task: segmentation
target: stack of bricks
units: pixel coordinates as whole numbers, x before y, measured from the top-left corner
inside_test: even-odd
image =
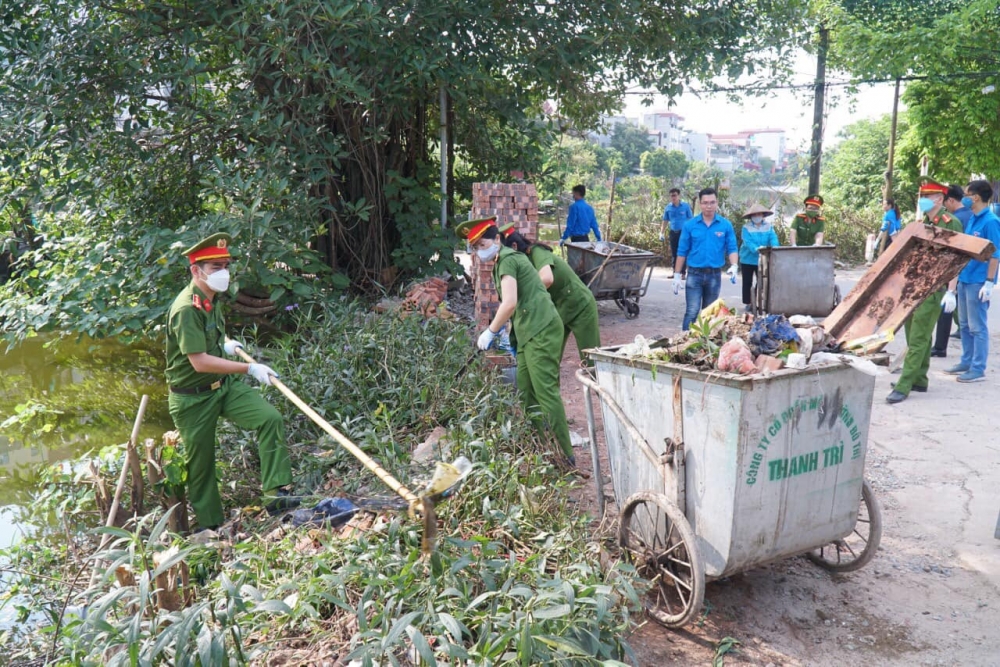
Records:
[[[496,217],[498,227],[510,223],[514,223],[518,232],[532,240],[537,239],[538,221],[538,198],[534,184],[522,183],[509,184],[499,183],[473,183],[473,198],[472,219]],[[499,297],[492,279],[493,262],[483,262],[473,253],[472,264],[472,274],[476,322],[479,329],[487,327],[495,315],[499,302]]]

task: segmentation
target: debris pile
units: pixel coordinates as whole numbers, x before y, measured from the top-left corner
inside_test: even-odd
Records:
[[[813,354],[827,348],[831,338],[811,317],[774,315],[757,318],[749,314],[742,315],[734,313],[719,299],[703,310],[688,331],[674,338],[649,342],[638,335],[634,343],[619,348],[618,355],[633,357],[638,356],[691,366],[707,371],[720,371],[744,375],[773,372],[784,367],[805,368]]]

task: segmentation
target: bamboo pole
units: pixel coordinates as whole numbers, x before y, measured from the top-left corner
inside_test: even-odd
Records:
[[[131,457],[135,455],[135,449],[134,444],[132,447],[126,446],[126,458],[123,463],[111,506],[104,528],[110,528],[114,525],[128,473],[131,468],[130,461]],[[129,441],[129,443],[133,443],[137,440],[139,432],[149,400],[149,396],[144,394],[141,399],[140,404]],[[103,550],[110,538],[110,534],[105,532],[102,536],[97,552]],[[97,578],[97,562],[96,561],[91,581],[92,585]]]
[[[342,434],[312,408],[298,397],[295,393],[276,377],[272,376],[271,383],[307,416],[353,455],[385,484],[410,504],[412,509],[418,502],[417,496],[395,478],[378,463]],[[254,359],[239,346],[235,352],[245,361],[249,363],[257,363]]]
[[[610,248],[608,254],[589,281],[588,280],[587,287],[589,288],[603,271],[606,265],[619,247],[621,246],[622,242],[627,237],[627,232],[623,232],[617,243],[614,247]]]

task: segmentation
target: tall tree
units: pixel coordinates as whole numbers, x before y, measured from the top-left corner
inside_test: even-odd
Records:
[[[642,154],[651,148],[648,131],[644,128],[627,123],[619,123],[614,126],[610,142],[610,147],[618,151],[622,156],[624,173],[631,173],[637,171],[640,167]]]
[[[801,18],[801,1],[757,0],[751,3],[695,4],[597,2],[584,9],[574,3],[423,1],[189,0],[40,0],[6,4],[0,12],[0,140],[10,186],[6,191],[37,208],[47,242],[48,273],[34,284],[17,285],[0,307],[4,326],[20,330],[53,323],[98,335],[148,329],[167,305],[172,253],[209,229],[231,231],[245,250],[242,269],[274,298],[293,292],[300,300],[338,274],[362,289],[385,284],[397,276],[435,269],[434,258],[449,258],[450,239],[433,223],[437,213],[434,160],[439,89],[446,87],[456,114],[451,132],[458,156],[476,178],[501,178],[512,168],[537,171],[550,127],[540,119],[542,102],[555,98],[561,114],[578,127],[593,127],[601,114],[616,107],[627,86],[637,84],[674,94],[689,80],[773,70],[786,64],[789,49],[778,49]],[[104,310],[100,318],[81,315],[82,303]]]
[[[647,173],[653,176],[671,181],[682,179],[686,173],[690,162],[682,151],[659,149],[645,152],[641,155],[640,164],[642,169]]]

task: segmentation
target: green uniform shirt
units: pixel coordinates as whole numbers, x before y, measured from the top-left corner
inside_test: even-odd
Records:
[[[196,372],[188,358],[189,354],[206,353],[216,356],[223,356],[224,328],[224,319],[217,303],[206,301],[204,293],[192,282],[176,297],[168,312],[166,344],[166,377],[168,385],[175,387],[190,388],[206,386],[224,377],[220,374]]]
[[[592,303],[596,303],[592,293],[572,269],[565,260],[557,256],[550,250],[541,246],[535,245],[530,247],[528,256],[536,271],[550,265],[553,276],[553,282],[548,291],[560,317],[564,324],[572,322],[575,317]]]
[[[825,223],[825,219],[821,215],[813,219],[801,212],[795,216],[790,228],[796,231],[796,246],[807,246],[814,245],[816,235],[824,231]]]
[[[525,344],[546,327],[558,314],[549,294],[527,256],[506,247],[501,247],[493,271],[493,279],[499,295],[502,301],[501,277],[510,275],[517,281],[517,305],[512,318],[512,325],[519,345]]]

